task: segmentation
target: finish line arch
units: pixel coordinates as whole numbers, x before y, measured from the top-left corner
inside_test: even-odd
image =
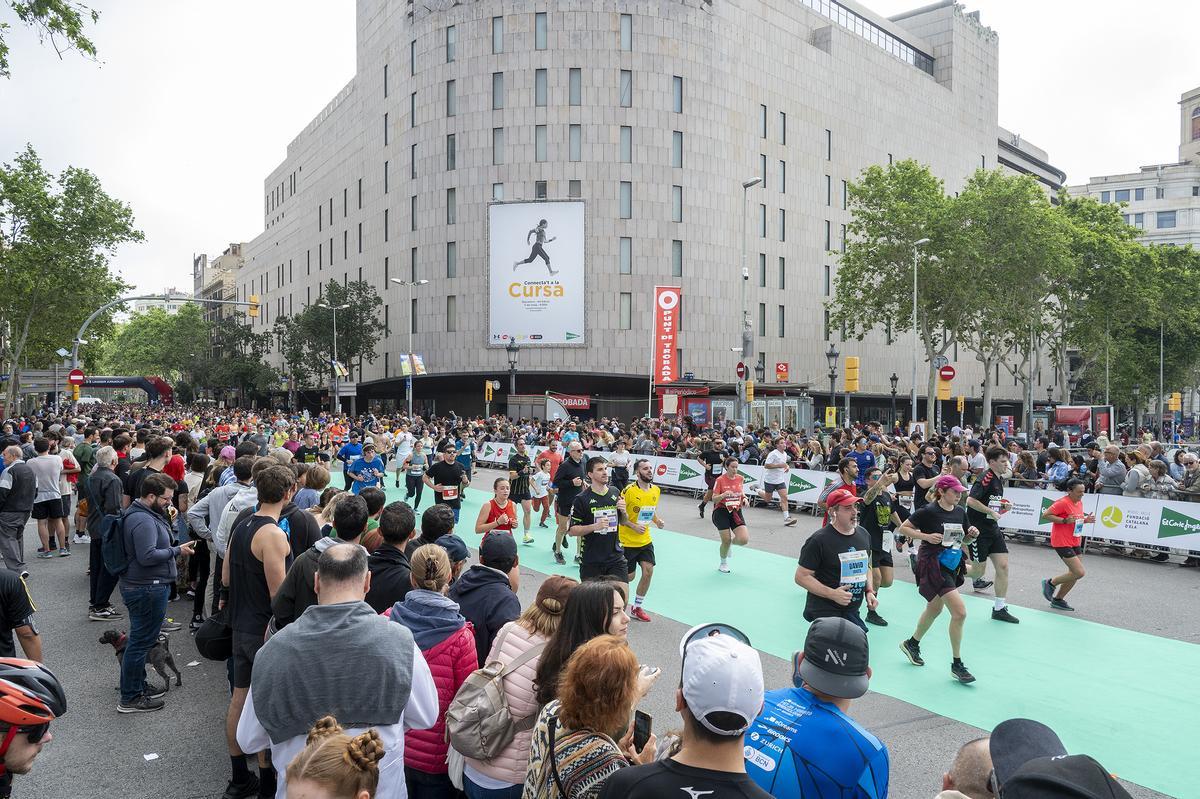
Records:
[[[136,388],[144,390],[150,403],[169,405],[173,404],[173,388],[158,376],[92,376],[85,376],[83,387],[106,388]]]

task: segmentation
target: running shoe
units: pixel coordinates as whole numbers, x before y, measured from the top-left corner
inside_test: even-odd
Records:
[[[60,548],[58,551],[58,557],[67,557],[71,555],[70,550],[65,548]]]
[[[561,550],[556,549],[554,552],[554,556],[556,564],[560,565],[565,565],[566,561],[564,556]]]
[[[1050,602],[1052,608],[1067,611],[1073,611],[1076,610],[1064,600],[1059,598],[1053,598]]]
[[[993,609],[991,616],[993,620],[1014,624],[1018,624],[1019,620],[1010,613],[1007,607],[998,610]]]
[[[651,618],[643,608],[639,606],[634,606],[629,613],[630,617],[639,621],[646,622],[650,622]]]
[[[785,518],[784,523],[785,526],[794,526],[798,521],[797,517],[791,516]]]
[[[88,617],[90,621],[106,621],[113,618],[113,610],[110,608],[91,608],[88,613]]]
[[[118,702],[117,709],[117,713],[142,713],[160,710],[166,705],[161,699],[152,699],[144,695],[141,695],[128,703]]]
[[[90,544],[91,540],[90,535],[86,534],[87,533],[82,534],[76,533],[73,538],[73,543],[78,544]]]
[[[542,528],[548,528],[548,526],[546,522],[539,522],[539,527]]]
[[[527,545],[535,543],[535,538],[530,534],[526,533],[522,539],[522,543]]]
[[[702,502],[698,504],[699,516],[700,518],[704,518],[705,514],[706,502]]]
[[[728,574],[730,573],[730,568],[727,562],[721,562],[718,567],[718,571],[721,573]]]
[[[54,553],[46,550],[38,550],[36,557],[40,559],[48,559],[54,557]]]
[[[168,618],[163,621],[160,629],[164,632],[175,632],[182,629],[182,624],[178,623]]]
[[[977,592],[985,590],[993,585],[993,581],[988,580],[981,578],[973,580],[973,590]]]
[[[924,661],[921,656],[919,643],[908,640],[900,642],[900,648],[912,665],[917,666],[924,666]]]
[[[977,680],[961,662],[953,662],[951,668],[952,674],[961,684],[968,684]]]
[[[162,699],[167,693],[167,688],[157,688],[152,686],[149,682],[146,682],[144,686],[143,693],[144,696],[152,700]]]
[[[577,565],[582,564],[582,555],[580,554],[576,554],[574,558],[574,561]]]
[[[868,623],[877,626],[885,627],[888,626],[888,622],[884,619],[874,610],[868,610],[865,620]]]
[[[189,632],[194,633],[198,631],[203,624],[205,618],[200,614],[195,614],[192,618],[189,624]]]
[[[1043,579],[1041,585],[1042,593],[1044,598],[1049,602],[1053,603],[1054,599],[1054,587],[1049,579]]]

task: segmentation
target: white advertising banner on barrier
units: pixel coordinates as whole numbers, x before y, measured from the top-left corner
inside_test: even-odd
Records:
[[[1085,494],[1082,501],[1085,513],[1096,513],[1096,523],[1085,526],[1085,536],[1200,552],[1200,503],[1136,498],[1113,495]],[[1041,521],[1041,514],[1055,501],[1065,495],[1062,491],[1007,488],[1004,495],[1012,504],[1010,511],[1001,516],[1000,526],[1004,529],[1049,534],[1051,525]],[[647,459],[654,465],[655,483],[663,487],[702,491],[706,488],[702,468],[698,461],[662,456],[632,455],[634,460]],[[787,495],[792,503],[815,504],[824,488],[833,480],[833,473],[803,469],[790,469]],[[506,466],[513,444],[486,442],[480,451],[479,461]],[[738,470],[744,479],[746,495],[754,496],[763,486],[763,466],[741,465]],[[584,457],[609,457],[612,453],[587,451]],[[540,446],[530,448],[535,456],[546,449]]]
[[[584,205],[582,201],[493,203],[489,205],[488,346],[506,346],[512,338],[522,345],[585,344],[584,314],[585,286]]]

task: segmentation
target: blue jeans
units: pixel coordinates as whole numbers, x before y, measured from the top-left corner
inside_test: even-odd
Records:
[[[487,789],[477,786],[468,776],[464,775],[463,780],[464,791],[469,799],[521,799],[523,791],[523,785],[516,785],[503,789]]]
[[[121,702],[127,704],[133,701],[144,692],[146,655],[156,642],[166,612],[170,587],[165,584],[140,586],[121,586],[121,593],[129,615],[129,637],[122,659],[120,684]]]

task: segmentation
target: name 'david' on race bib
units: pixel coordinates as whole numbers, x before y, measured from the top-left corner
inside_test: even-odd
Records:
[[[864,550],[854,550],[837,554],[840,562],[840,577],[839,586],[848,589],[854,597],[860,597],[865,589],[868,571],[868,552]]]

